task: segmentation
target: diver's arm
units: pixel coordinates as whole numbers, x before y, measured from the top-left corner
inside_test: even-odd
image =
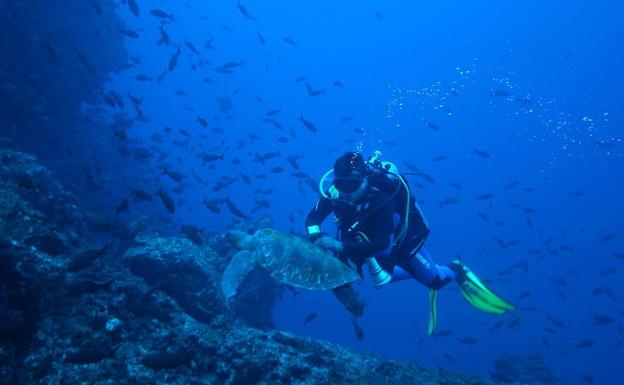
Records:
[[[329,199],[321,197],[314,207],[307,216],[305,221],[306,231],[310,240],[313,242],[317,239],[321,237],[326,235],[326,233],[321,232],[320,227],[322,223],[333,210],[332,205]]]
[[[394,228],[393,211],[390,202],[377,211],[372,217],[368,219],[372,224],[371,228],[364,234],[367,239],[360,242],[342,242],[342,249],[341,254],[353,259],[368,258],[373,256],[391,247]]]

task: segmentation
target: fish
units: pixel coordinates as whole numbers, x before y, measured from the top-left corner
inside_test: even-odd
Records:
[[[118,206],[115,211],[115,214],[118,215],[122,212],[129,212],[129,202],[127,199],[123,199],[121,203]]]
[[[189,41],[185,41],[184,43],[186,47],[190,49],[193,53],[198,54],[199,54],[199,52],[193,44],[193,43]]]
[[[167,370],[174,369],[180,366],[189,363],[196,351],[196,349],[182,349],[175,352],[166,351],[148,353],[141,358],[141,364],[146,367],[155,370]]]
[[[310,313],[304,318],[303,323],[305,325],[312,321],[313,320],[317,317],[317,314],[315,313]]]
[[[120,28],[119,31],[125,36],[131,38],[135,38],[133,39],[139,38],[139,35],[137,31]]]
[[[266,39],[264,35],[260,32],[258,30],[257,35],[257,37],[261,45],[266,45]]]
[[[570,193],[571,196],[576,197],[581,197],[585,196],[585,192],[580,190],[578,190]]]
[[[483,150],[475,149],[474,148],[472,153],[483,158],[491,158],[491,154]]]
[[[249,20],[254,21],[257,19],[249,13],[246,8],[242,5],[240,1],[237,2],[237,7],[240,12],[245,18]]]
[[[224,201],[225,202],[228,209],[234,216],[244,219],[249,217],[245,214],[237,207],[235,205],[229,198],[225,198]]]
[[[216,214],[220,214],[221,212],[219,206],[223,201],[222,199],[218,198],[213,199],[209,200],[206,198],[204,198],[203,202],[206,207],[212,212]]]
[[[101,15],[103,11],[103,10],[100,4],[95,0],[89,0],[89,1],[93,7],[97,15]]]
[[[163,45],[168,46],[170,42],[170,38],[168,33],[165,31],[163,22],[159,27],[160,34],[159,38],[157,42],[157,46]]]
[[[188,239],[192,241],[195,245],[200,246],[204,245],[203,244],[203,240],[201,236],[202,229],[197,228],[196,226],[190,225],[182,225],[180,229],[182,233],[184,233]]]
[[[153,78],[150,76],[143,74],[139,74],[134,77],[136,81],[144,82],[153,81]]]
[[[325,95],[325,91],[324,89],[318,90],[313,89],[310,84],[306,81],[305,83],[308,94],[308,96],[313,97],[319,96],[321,95]]]
[[[304,118],[303,114],[300,114],[300,116],[298,119],[304,126],[307,129],[312,132],[317,132],[317,130],[316,125],[309,121]]]
[[[186,177],[186,176],[179,172],[174,170],[165,169],[161,172],[166,175],[174,181],[178,183],[181,183]]]
[[[423,122],[423,124],[427,127],[432,129],[436,131],[439,131],[440,129],[438,125],[428,120],[424,119]]]
[[[455,188],[457,190],[461,190],[462,188],[461,184],[455,182],[451,182],[449,183],[451,187]]]
[[[132,189],[131,191],[133,196],[135,197],[135,200],[152,201],[152,195],[151,195],[145,191],[138,189]]]
[[[444,206],[445,205],[455,204],[459,202],[459,199],[454,197],[449,197],[437,202],[439,203],[439,207],[441,210]]]
[[[292,38],[288,37],[284,37],[283,40],[286,43],[293,46],[297,46],[298,44]]]
[[[594,315],[593,318],[593,325],[596,326],[602,326],[611,324],[614,322],[614,318],[612,316],[603,314],[604,315]]]
[[[600,242],[604,244],[605,243],[613,241],[616,237],[616,234],[612,233],[607,233],[609,234],[605,234],[600,240]]]
[[[80,252],[72,256],[67,266],[67,271],[74,273],[82,270],[88,267],[93,264],[96,260],[107,253],[112,246],[110,242],[97,249],[88,249]]]
[[[494,194],[490,193],[486,193],[479,195],[476,199],[477,201],[490,200],[494,198]]]
[[[441,156],[437,156],[433,158],[433,161],[436,162],[440,162],[448,159],[448,157],[444,155],[439,155]]]
[[[136,4],[136,0],[127,0],[128,6],[132,14],[136,17],[138,17],[140,13],[140,12],[137,2]]]
[[[276,109],[272,109],[266,112],[265,115],[266,116],[273,116],[281,112],[282,110],[277,108]]]
[[[440,338],[447,337],[453,334],[453,331],[449,329],[445,329],[447,330],[436,331],[433,335],[433,337]]]
[[[282,173],[284,170],[284,168],[279,166],[275,166],[277,167],[273,167],[271,170],[272,173]]]
[[[181,49],[182,48],[178,47],[176,53],[173,54],[168,64],[168,68],[169,72],[173,71],[177,66],[179,56],[181,53]]]
[[[200,152],[195,155],[205,163],[214,162],[218,160],[222,160],[225,156],[225,154],[214,154],[206,152]]]
[[[161,187],[155,194],[155,195],[159,196],[164,206],[169,213],[172,214],[174,213],[176,208],[173,199],[165,192],[164,192]]]
[[[251,185],[251,179],[248,175],[241,172],[239,174],[244,183]]]
[[[363,341],[364,339],[364,332],[362,328],[358,325],[356,319],[354,319],[353,318],[352,323],[356,337],[359,341]]]
[[[111,358],[115,352],[122,344],[117,344],[111,347],[107,347],[108,343],[104,341],[96,341],[98,340],[84,344],[77,349],[66,353],[65,356],[65,362],[84,365],[85,364],[94,364],[99,362],[106,358]]]
[[[286,159],[289,164],[294,168],[292,169],[298,170],[300,169],[300,165],[298,164],[297,160],[303,157],[303,155],[299,154],[291,154],[293,155],[289,155]]]
[[[158,18],[163,19],[167,19],[171,20],[175,17],[173,15],[165,12],[165,11],[158,9],[152,9],[150,12],[150,14]]]
[[[333,83],[334,86],[341,88],[345,87],[344,86],[343,82],[339,80],[335,80]]]
[[[577,349],[581,349],[593,347],[595,344],[595,342],[594,341],[590,339],[587,339],[580,342],[575,342],[574,345],[575,345]]]
[[[511,96],[509,92],[505,90],[497,89],[494,89],[490,90],[490,95],[493,96],[503,97],[507,97]]]
[[[301,75],[295,78],[295,82],[300,82],[304,81],[307,77],[305,75]]]
[[[453,356],[448,353],[443,353],[443,356],[447,361],[455,363],[456,361],[456,360]]]
[[[457,341],[458,343],[463,344],[467,344],[472,345],[470,344],[475,344],[479,341],[472,337],[464,337],[462,338],[458,338]]]
[[[519,186],[519,182],[515,180],[513,181],[512,181],[504,187],[504,191],[507,191],[512,189],[518,186]]]

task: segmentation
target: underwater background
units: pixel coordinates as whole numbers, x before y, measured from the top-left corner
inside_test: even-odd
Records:
[[[200,238],[199,245],[243,223],[261,221],[280,231],[304,235],[304,218],[318,200],[318,181],[344,151],[360,151],[367,157],[377,150],[409,175],[408,181],[432,230],[426,245],[438,264],[460,257],[518,309],[501,317],[481,314],[465,303],[455,285],[446,286],[438,298],[438,335],[427,337],[427,290],[413,279],[375,290],[368,276],[355,288],[366,301],[365,315],[355,324],[331,293],[285,289],[272,282],[254,288],[266,307],[240,306],[230,322],[289,332],[433,369],[450,370],[490,378],[493,361],[508,354],[539,354],[544,363],[567,384],[621,384],[624,341],[623,265],[624,177],[622,40],[624,4],[617,1],[411,1],[243,1],[103,0],[31,1],[0,1],[0,148],[32,154],[62,184],[89,231],[74,226],[74,220],[62,222],[66,232],[79,234],[72,246],[51,247],[51,239],[25,244],[58,259],[84,248],[106,245],[110,237],[128,242],[136,237],[124,235],[138,223],[160,236]],[[14,212],[7,209],[3,218],[3,319],[0,324],[3,355],[27,366],[34,332],[48,313],[21,309],[33,293],[11,294],[25,276],[9,269],[10,251],[18,230],[29,234],[28,227],[11,226]],[[26,171],[15,174],[16,186],[34,197],[44,195]],[[112,275],[106,291],[119,294],[120,250],[118,259],[106,263]],[[163,291],[181,303],[174,280]],[[52,209],[41,222],[64,215]],[[158,291],[163,281],[144,277]],[[9,309],[19,309],[22,321],[13,319]],[[270,383],[267,377],[237,383]],[[55,370],[69,364],[50,359]],[[14,326],[25,322],[16,341]],[[117,349],[131,355],[116,343],[103,357]],[[65,346],[48,357],[62,356]],[[333,232],[330,218],[323,229]],[[219,254],[218,240],[210,246]]]

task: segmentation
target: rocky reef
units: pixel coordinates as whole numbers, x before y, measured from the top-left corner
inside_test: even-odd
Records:
[[[200,247],[182,236],[164,237],[150,231],[148,226],[136,226],[128,230],[132,237],[119,237],[117,233],[95,229],[72,202],[76,198],[65,192],[50,173],[38,164],[33,156],[9,150],[0,150],[0,362],[0,382],[10,384],[88,384],[111,383],[136,384],[221,384],[228,385],[263,384],[487,384],[491,382],[459,373],[426,370],[413,364],[389,361],[372,354],[356,354],[332,344],[277,331],[253,328],[240,321],[241,315],[225,301],[218,283],[230,256],[219,235],[215,235]],[[270,320],[270,303],[259,309]]]

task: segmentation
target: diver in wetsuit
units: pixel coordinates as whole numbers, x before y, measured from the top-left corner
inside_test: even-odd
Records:
[[[424,245],[429,233],[428,225],[417,205],[405,178],[391,162],[381,161],[379,151],[366,162],[360,153],[348,152],[337,159],[333,168],[324,175],[319,185],[322,196],[307,217],[305,223],[308,236],[319,247],[334,251],[343,262],[354,264],[360,274],[364,264],[368,267],[373,283],[377,287],[409,278],[414,278],[429,288],[430,317],[428,330],[430,335],[434,333],[436,324],[436,310],[435,303],[437,291],[452,281],[457,281],[465,298],[478,309],[492,314],[501,314],[513,308],[484,285],[479,278],[460,261],[456,260],[448,265],[439,265],[435,263]],[[335,239],[320,230],[320,226],[330,213],[334,213],[339,235]],[[328,190],[324,190],[324,181],[333,172],[334,176],[333,183]]]

